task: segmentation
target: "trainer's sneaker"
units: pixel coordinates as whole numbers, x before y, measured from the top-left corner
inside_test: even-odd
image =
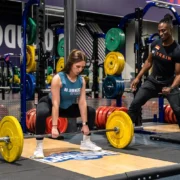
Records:
[[[82,150],[97,151],[101,151],[102,149],[102,148],[96,145],[96,144],[89,140],[83,140],[85,141],[81,141],[80,148]]]
[[[42,145],[38,145],[35,150],[34,153],[33,157],[31,158],[36,159],[43,159],[44,157],[43,149]]]

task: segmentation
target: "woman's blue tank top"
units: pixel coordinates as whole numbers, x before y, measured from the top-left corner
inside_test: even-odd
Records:
[[[76,103],[77,98],[80,96],[80,92],[82,87],[82,77],[80,75],[78,76],[76,81],[75,82],[71,82],[68,78],[66,74],[63,72],[59,72],[58,75],[60,76],[62,84],[62,87],[60,89],[60,108],[65,109],[66,109],[74,103]],[[50,92],[49,96],[52,100],[52,95]]]

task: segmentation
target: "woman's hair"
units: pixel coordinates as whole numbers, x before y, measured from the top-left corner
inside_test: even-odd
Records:
[[[87,62],[86,61],[86,57],[85,53],[80,50],[76,49],[75,49],[71,51],[68,57],[67,61],[63,70],[61,70],[67,74],[69,74],[70,71],[73,64],[76,63],[83,61]]]
[[[159,24],[162,23],[166,23],[167,24],[172,28],[173,28],[173,24],[172,19],[173,21],[173,16],[169,14],[166,14],[163,19],[160,20]]]

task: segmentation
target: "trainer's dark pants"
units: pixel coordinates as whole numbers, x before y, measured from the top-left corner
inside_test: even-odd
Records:
[[[172,83],[172,82],[168,84],[164,85],[165,84],[158,84],[148,79],[144,83],[139,89],[135,96],[135,97],[130,106],[128,112],[132,120],[135,124],[135,126],[141,125],[142,124],[137,121],[139,121],[138,117],[140,113],[141,108],[149,99],[153,98],[158,97],[158,93],[161,93],[163,87],[167,87],[171,85]],[[178,122],[178,123],[180,127],[180,97],[179,90],[180,89],[176,88],[172,90],[171,93],[166,96],[166,97],[169,102],[169,103],[173,110]]]
[[[46,118],[49,116],[51,116],[52,110],[52,104],[51,99],[47,96],[45,96],[41,98],[37,106],[36,123],[36,134],[43,134],[45,133],[46,125]],[[59,108],[59,117],[74,118],[80,117],[80,111],[78,105],[79,104],[72,104],[71,106],[66,109]],[[87,116],[88,126],[91,131],[93,129],[95,120],[96,112],[94,108],[87,106]],[[36,138],[39,139],[39,140],[44,138]]]

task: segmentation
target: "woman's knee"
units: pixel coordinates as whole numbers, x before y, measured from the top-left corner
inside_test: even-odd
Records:
[[[87,116],[88,120],[88,125],[91,131],[94,127],[96,112],[97,111],[93,108],[89,106],[87,108],[87,112],[88,118]]]
[[[44,103],[42,103],[38,105],[36,111],[36,116],[39,122],[40,119],[43,119],[51,115],[51,111],[48,106]]]

